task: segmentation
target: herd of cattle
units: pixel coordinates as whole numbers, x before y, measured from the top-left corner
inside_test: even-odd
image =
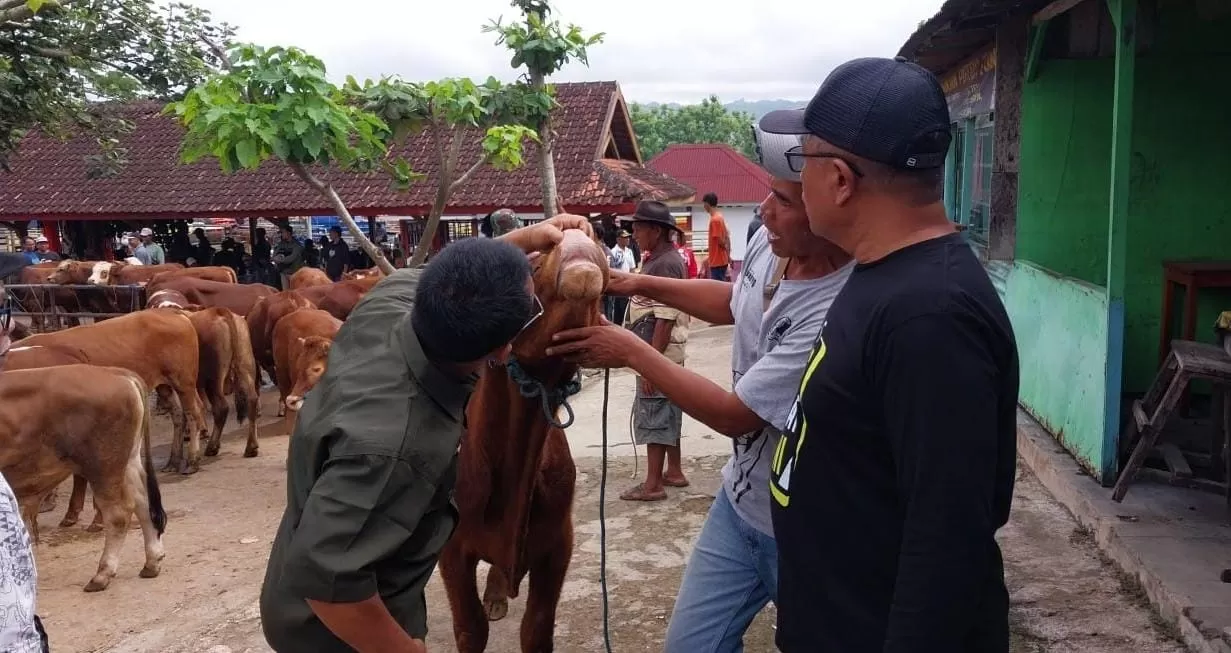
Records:
[[[92,324],[80,325],[75,317],[66,318],[70,328],[38,334],[17,326],[0,381],[0,467],[13,488],[32,536],[38,542],[37,516],[41,502],[71,475],[73,491],[61,527],[76,524],[83,508],[87,483],[92,489],[96,514],[89,530],[104,530],[104,548],[98,569],[84,589],[103,591],[114,577],[131,515],[136,514],[142,528],[146,558],[141,577],[157,577],[163,555],[161,536],[167,522],[150,453],[151,389],[160,407],[170,413],[174,427],[166,470],[190,474],[200,469],[200,439],[207,436],[204,455],[218,455],[232,400],[238,421],[248,423],[245,457],[256,456],[261,368],[276,382],[280,395],[278,415],[298,408],[303,396],[322,376],[332,339],[354,306],[380,279],[379,271],[359,271],[335,284],[319,270],[306,268],[297,272],[286,292],[261,284],[238,284],[234,271],[226,267],[186,268],[177,264],[147,266],[72,260],[27,266],[10,292],[26,311],[49,306],[100,314]],[[31,325],[38,332],[59,316],[46,312],[32,316]],[[212,432],[203,415],[207,405],[212,417]],[[145,293],[144,309],[131,299]]]
[[[75,523],[83,505],[85,483],[93,488],[97,515],[93,527],[105,530],[104,553],[87,591],[104,589],[113,577],[131,514],[136,513],[144,536],[146,558],[141,577],[156,577],[164,555],[160,535],[166,523],[149,449],[149,387],[157,390],[159,403],[171,410],[175,428],[167,470],[191,473],[198,468],[203,405],[210,405],[214,423],[204,455],[216,455],[228,413],[226,397],[233,397],[238,418],[250,425],[245,456],[255,456],[258,368],[271,373],[280,390],[279,414],[296,409],[322,374],[333,336],[363,295],[379,281],[378,275],[331,282],[316,270],[299,270],[285,293],[266,286],[236,284],[230,269],[64,262],[58,265],[26,268],[25,282],[62,284],[55,303],[71,307],[77,285],[101,285],[118,293],[144,282],[147,300],[144,310],[17,341],[0,380],[0,465],[19,498],[26,522],[35,528],[40,501],[72,474],[74,493],[63,525]],[[479,653],[487,648],[490,621],[502,619],[528,577],[528,589],[520,633],[522,651],[552,651],[556,610],[574,547],[572,509],[577,471],[557,414],[567,400],[578,365],[545,353],[554,332],[601,323],[601,299],[608,280],[607,257],[589,232],[568,229],[560,243],[532,262],[534,286],[544,311],[512,343],[520,374],[486,373],[479,378],[466,409],[464,434],[458,451],[454,500],[458,513],[458,527],[440,555],[439,568],[452,612],[455,641],[461,653]],[[482,595],[476,574],[480,560],[490,564]]]

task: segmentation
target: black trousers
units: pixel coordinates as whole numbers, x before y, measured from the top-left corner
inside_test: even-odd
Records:
[[[34,619],[34,623],[36,631],[39,635],[42,641],[42,649],[43,653],[50,653],[48,636],[39,617],[35,614]]]

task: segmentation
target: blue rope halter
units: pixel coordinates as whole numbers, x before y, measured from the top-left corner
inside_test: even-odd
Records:
[[[568,398],[579,393],[581,389],[581,376],[580,371],[572,378],[559,387],[551,389],[528,373],[514,356],[510,356],[506,364],[510,379],[516,384],[521,395],[526,398],[540,397],[543,414],[551,425],[562,429],[567,428],[573,424],[575,417],[573,410],[568,402]],[[564,408],[567,417],[562,423],[555,418],[556,407]]]

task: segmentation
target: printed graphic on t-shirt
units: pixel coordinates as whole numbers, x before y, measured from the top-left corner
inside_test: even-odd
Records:
[[[815,372],[826,355],[827,349],[823,334],[824,322],[801,380],[794,404],[788,416],[785,429],[779,438],[776,448],[770,463],[770,491],[775,501],[782,507],[788,507],[790,500],[790,487],[792,476],[797,472],[795,465],[806,438],[808,426],[807,419],[801,407],[803,394]]]

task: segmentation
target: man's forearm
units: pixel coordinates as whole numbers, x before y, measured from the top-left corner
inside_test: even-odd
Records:
[[[424,653],[426,649],[421,641],[413,638],[396,622],[378,594],[354,603],[330,603],[308,600],[309,607],[333,634],[360,653]]]
[[[704,279],[678,279],[645,275],[637,280],[639,294],[672,307],[711,324],[727,325],[734,322],[730,307],[733,287],[731,283]]]
[[[647,345],[638,345],[629,360],[629,366],[687,414],[727,437],[735,437],[749,433],[765,426],[765,422],[742,402],[735,394],[722,388],[707,378],[671,361]]]

